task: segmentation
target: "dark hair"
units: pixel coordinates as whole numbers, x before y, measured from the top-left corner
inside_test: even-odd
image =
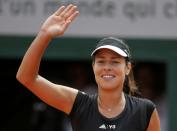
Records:
[[[131,69],[129,74],[125,76],[124,86],[123,91],[128,94],[134,96],[140,96],[140,94],[138,90],[138,88],[136,84],[136,82],[134,78],[134,76],[133,69]],[[132,65],[132,62],[128,61],[125,62],[130,62]]]

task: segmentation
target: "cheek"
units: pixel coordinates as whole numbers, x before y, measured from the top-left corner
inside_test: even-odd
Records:
[[[95,64],[93,67],[93,70],[95,77],[99,74],[100,70],[100,68],[98,68]]]
[[[94,64],[93,69],[94,75],[96,83],[99,83],[100,79],[100,77],[99,77],[101,73],[101,68],[100,68],[95,65]]]
[[[114,73],[116,74],[117,78],[118,79],[122,81],[124,81],[126,74],[126,70],[124,66],[121,66],[121,67],[114,69]]]

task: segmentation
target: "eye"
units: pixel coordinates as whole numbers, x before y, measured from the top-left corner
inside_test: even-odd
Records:
[[[118,64],[121,63],[117,60],[113,60],[112,63],[114,64]]]
[[[111,61],[114,63],[120,63],[117,61]]]
[[[101,63],[100,64],[105,62],[102,60],[98,60],[97,63]]]
[[[106,62],[102,59],[98,59],[97,58],[96,63],[100,65],[105,63]]]

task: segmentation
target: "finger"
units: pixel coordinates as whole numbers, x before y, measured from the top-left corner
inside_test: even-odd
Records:
[[[65,8],[65,6],[61,6],[54,14],[58,16],[59,14],[60,16],[61,12],[63,12]]]
[[[66,12],[67,12],[74,6],[71,4],[67,6],[60,14],[61,17],[65,17]]]
[[[69,8],[71,9],[66,12],[65,13],[64,17],[66,20],[75,12],[77,7],[75,6],[71,7],[73,8]]]
[[[77,11],[74,13],[68,18],[63,26],[64,30],[66,30],[71,22],[79,15],[79,11]]]
[[[70,15],[67,19],[66,21],[72,21],[79,15],[79,11],[76,11]]]

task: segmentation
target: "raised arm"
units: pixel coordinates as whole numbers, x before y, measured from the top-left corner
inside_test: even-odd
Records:
[[[41,99],[46,103],[68,114],[70,113],[74,101],[78,91],[75,89],[68,87],[60,85],[55,84],[47,80],[39,75],[38,73],[41,59],[44,53],[44,52],[51,40],[57,36],[59,36],[63,35],[67,28],[74,19],[78,16],[79,12],[77,11],[77,7],[73,5],[69,5],[66,7],[62,6],[52,15],[45,21],[40,30],[38,34],[30,46],[26,53],[18,70],[16,77],[19,82],[20,82],[37,96]]]

